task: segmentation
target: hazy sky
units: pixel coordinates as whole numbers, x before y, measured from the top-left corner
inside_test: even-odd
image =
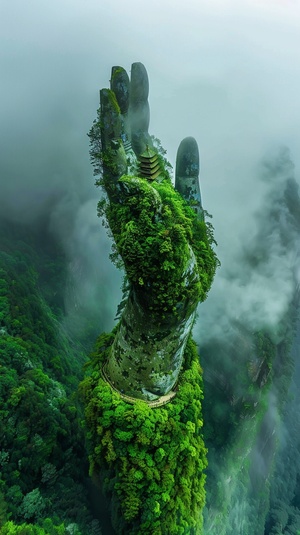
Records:
[[[11,192],[15,178],[20,186],[19,196],[25,200],[33,186],[39,190],[41,198],[51,183],[71,181],[77,188],[85,175],[90,182],[86,134],[94,117],[98,101],[98,90],[109,83],[111,65],[119,64],[129,69],[132,62],[142,60],[148,71],[150,80],[151,132],[160,137],[173,163],[176,149],[182,137],[193,134],[199,142],[202,164],[202,191],[208,209],[216,215],[220,201],[247,201],[251,168],[270,145],[286,143],[290,145],[293,155],[297,159],[300,118],[300,2],[289,0],[242,1],[214,0],[154,0],[146,2],[134,0],[109,2],[85,0],[0,0],[1,139],[1,164],[5,167],[0,179],[6,182]]]
[[[153,0],[149,2],[117,0],[110,4],[102,1],[56,0],[49,2],[38,0],[0,0],[1,135],[1,164],[5,166],[1,178],[12,191],[15,178],[20,186],[19,196],[25,201],[29,195],[28,188],[37,188],[41,201],[50,184],[71,181],[79,190],[84,174],[90,182],[86,134],[94,117],[98,101],[98,90],[109,83],[111,65],[119,64],[129,69],[132,62],[142,60],[148,71],[150,80],[151,132],[159,137],[174,163],[176,148],[182,137],[193,134],[199,142],[202,164],[202,191],[208,209],[216,215],[220,201],[247,201],[251,168],[270,145],[286,143],[290,145],[293,155],[297,159],[300,110],[300,3],[286,0],[244,1],[211,0],[207,1]]]
[[[205,208],[213,214],[221,259],[226,262],[229,253],[247,232],[251,234],[255,228],[255,214],[264,201],[266,186],[257,180],[257,168],[262,157],[283,144],[289,145],[298,176],[300,167],[300,2],[296,0],[187,0],[115,1],[110,3],[103,0],[0,0],[0,61],[1,83],[0,116],[1,139],[0,150],[0,208],[6,213],[19,219],[30,219],[54,202],[53,223],[65,235],[75,233],[79,222],[84,241],[88,241],[88,229],[83,231],[84,207],[88,210],[87,228],[96,227],[93,212],[99,192],[93,186],[94,181],[89,163],[87,133],[96,114],[100,88],[108,85],[112,65],[121,65],[129,69],[132,62],[141,61],[147,68],[150,80],[151,132],[160,138],[173,164],[180,139],[191,134],[198,140],[201,158],[201,186]],[[73,247],[78,243],[77,234],[73,241]]]

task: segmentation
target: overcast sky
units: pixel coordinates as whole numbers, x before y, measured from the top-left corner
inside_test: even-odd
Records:
[[[150,80],[151,132],[161,139],[173,163],[177,145],[185,135],[194,135],[199,142],[202,164],[202,187],[205,204],[216,215],[220,200],[234,202],[237,196],[244,202],[250,188],[246,185],[252,165],[271,144],[290,144],[293,155],[297,160],[300,119],[300,2],[289,0],[242,1],[238,0],[153,0],[149,2],[116,0],[110,3],[99,0],[0,0],[1,141],[1,165],[5,166],[1,178],[11,191],[15,178],[20,186],[19,196],[29,196],[28,188],[47,189],[50,183],[72,181],[78,189],[84,175],[90,180],[86,134],[94,117],[98,102],[98,90],[108,84],[111,66],[119,64],[129,69],[132,62],[141,60],[147,68]],[[239,174],[238,184],[230,177]]]
[[[115,0],[109,3],[99,0],[0,0],[0,62],[1,84],[0,113],[1,142],[0,147],[0,207],[3,212],[19,219],[31,219],[59,198],[64,199],[63,205],[54,211],[54,223],[67,233],[71,231],[61,215],[65,209],[80,214],[80,222],[84,219],[84,202],[88,208],[90,217],[98,195],[89,162],[87,133],[96,114],[100,88],[108,86],[112,65],[121,65],[129,70],[132,62],[141,61],[147,67],[150,83],[151,133],[160,138],[172,164],[175,160],[176,149],[183,136],[192,135],[198,140],[201,158],[201,187],[205,208],[213,214],[221,259],[225,262],[229,244],[239,243],[245,230],[255,228],[255,213],[263,202],[266,186],[257,180],[257,168],[262,157],[282,145],[289,145],[298,175],[300,167],[300,2],[296,0],[126,0]]]

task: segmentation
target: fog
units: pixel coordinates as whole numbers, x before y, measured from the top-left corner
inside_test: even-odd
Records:
[[[300,4],[295,0],[240,1],[236,0],[164,0],[141,3],[136,0],[116,1],[110,4],[93,0],[14,1],[0,0],[0,70],[1,74],[0,125],[0,213],[12,221],[34,223],[43,214],[49,214],[49,230],[60,238],[69,259],[70,277],[66,294],[66,305],[70,317],[78,305],[97,313],[102,327],[108,329],[112,327],[120,295],[121,278],[109,261],[109,241],[95,211],[101,193],[94,185],[93,173],[89,160],[88,132],[95,117],[99,101],[99,89],[108,86],[112,65],[121,65],[129,70],[132,62],[141,61],[146,66],[150,81],[150,133],[158,137],[168,152],[168,158],[174,165],[178,144],[185,136],[193,136],[198,140],[201,162],[201,186],[204,208],[212,214],[221,265],[208,300],[200,308],[195,334],[200,345],[229,332],[233,321],[245,322],[250,330],[274,328],[286,312],[293,292],[298,254],[297,235],[290,236],[289,244],[283,243],[282,234],[289,227],[288,214],[280,211],[280,230],[270,215],[273,206],[277,207],[288,177],[298,180],[300,165],[300,105]],[[254,250],[260,256],[253,271],[247,259]],[[283,147],[289,147],[282,166],[280,162]],[[267,246],[259,251],[259,242]]]
[[[50,197],[62,196],[67,189],[82,200],[99,195],[94,190],[86,137],[98,105],[98,90],[108,85],[112,65],[119,64],[129,69],[132,61],[141,61],[146,65],[150,80],[151,132],[161,139],[173,164],[177,147],[183,137],[193,135],[199,142],[202,169],[201,176],[202,191],[206,209],[213,214],[222,261],[223,250],[238,243],[240,229],[254,225],[252,217],[260,202],[263,186],[256,181],[256,166],[267,151],[278,145],[288,145],[297,167],[299,110],[297,103],[300,86],[300,48],[299,44],[300,7],[294,2],[247,2],[221,1],[203,2],[155,1],[141,5],[138,1],[116,2],[109,8],[98,2],[63,1],[46,4],[37,1],[1,3],[1,52],[0,61],[2,77],[1,111],[1,200],[7,213],[19,218],[31,218],[45,207]],[[237,225],[236,236],[232,235],[232,225]],[[243,218],[239,211],[243,205]]]
[[[297,159],[297,141],[300,110],[296,107],[300,85],[299,41],[300,7],[291,2],[242,3],[222,1],[202,2],[151,2],[141,6],[138,1],[116,2],[110,8],[89,0],[84,3],[75,0],[46,3],[36,1],[1,3],[1,62],[2,84],[1,107],[1,165],[7,211],[22,212],[18,217],[24,217],[32,208],[31,197],[36,194],[37,211],[50,195],[70,188],[80,196],[92,196],[93,184],[88,158],[88,141],[85,135],[94,117],[98,103],[98,89],[108,85],[111,65],[120,64],[129,69],[132,61],[141,61],[146,65],[150,80],[151,131],[162,140],[172,163],[180,140],[187,135],[194,135],[199,142],[202,164],[202,189],[206,207],[214,216],[219,242],[223,243],[227,228],[241,219],[239,209],[241,202],[250,212],[258,205],[260,194],[254,186],[254,168],[269,147],[286,144],[290,147],[293,159]]]

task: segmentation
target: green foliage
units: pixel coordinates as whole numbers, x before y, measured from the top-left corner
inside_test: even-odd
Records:
[[[99,176],[96,183],[103,186],[111,201],[103,199],[98,203],[98,216],[104,216],[105,225],[110,228],[114,239],[112,259],[117,267],[124,267],[129,283],[133,284],[142,301],[146,301],[148,310],[157,316],[163,318],[168,314],[175,314],[187,304],[192,310],[199,301],[204,301],[211,286],[216,269],[219,263],[213,248],[214,241],[212,224],[201,221],[193,210],[182,198],[172,185],[169,172],[171,167],[165,156],[166,152],[163,148],[159,139],[152,136],[152,141],[157,153],[161,169],[160,180],[149,183],[146,179],[123,175],[124,169],[122,142],[117,132],[119,109],[113,92],[106,90],[105,95],[111,102],[106,104],[115,112],[115,119],[111,119],[115,127],[113,148],[105,145],[105,139],[110,137],[111,124],[103,124],[100,107],[97,111],[97,117],[89,133],[91,161],[94,167],[94,174]],[[196,258],[196,269],[188,276],[192,250]],[[189,280],[183,280],[184,272]]]
[[[172,171],[172,166],[166,157],[167,152],[163,147],[160,139],[152,135],[151,134],[151,139],[154,147],[157,153],[159,162],[160,162],[160,168],[163,176],[170,179]]]
[[[21,515],[25,519],[35,519],[41,517],[45,508],[45,503],[38,488],[36,488],[24,496],[20,510]]]
[[[17,525],[10,521],[4,524],[0,530],[0,535],[66,535],[70,533],[65,527],[64,524],[58,525],[54,525],[50,518],[46,518],[42,523],[42,525],[38,525],[28,524],[22,523],[21,525]],[[77,535],[80,535],[79,531]]]
[[[188,299],[191,307],[195,307],[196,302],[205,300],[213,279],[218,262],[212,247],[214,240],[210,226],[199,220],[197,216],[174,188],[168,179],[150,184],[146,179],[124,175],[118,182],[119,191],[118,202],[107,203],[103,200],[99,205],[99,215],[106,217],[115,241],[114,252],[111,259],[119,266],[121,257],[129,281],[144,299],[148,300],[149,309],[157,314],[178,313],[178,309]],[[188,283],[183,281],[183,276],[191,257],[191,248],[196,258],[196,272],[198,276]]]
[[[117,392],[113,391],[100,375],[101,363],[104,362],[115,334],[99,336],[90,365],[90,374],[81,384],[81,392],[86,406],[85,411],[87,432],[90,442],[90,471],[93,476],[102,476],[104,486],[113,503],[113,522],[117,533],[127,533],[139,535],[146,533],[150,535],[201,533],[201,512],[205,500],[204,485],[205,477],[203,472],[206,466],[206,451],[202,437],[202,417],[201,413],[202,387],[201,371],[195,344],[189,339],[186,350],[186,361],[190,366],[181,372],[176,398],[162,407],[152,408],[143,401],[139,400],[132,405],[125,403]]]
[[[0,533],[56,534],[70,533],[63,528],[42,528],[44,517],[51,516],[55,524],[77,524],[84,527],[82,534],[87,535],[92,517],[88,509],[86,490],[83,485],[87,472],[87,466],[83,431],[80,425],[81,409],[75,393],[83,359],[79,350],[72,345],[60,326],[59,299],[53,300],[53,294],[59,291],[57,270],[62,277],[61,258],[59,254],[55,265],[55,246],[48,252],[49,242],[43,247],[40,242],[29,230],[7,227],[3,224],[0,228],[0,451],[0,526],[4,526]],[[24,521],[39,523],[29,527],[23,526]]]
[[[103,169],[102,154],[101,131],[101,118],[100,111],[101,113],[100,107],[97,111],[97,119],[93,120],[93,125],[89,131],[88,135],[90,142],[90,154],[91,162],[94,168],[94,176],[98,176],[102,177]]]

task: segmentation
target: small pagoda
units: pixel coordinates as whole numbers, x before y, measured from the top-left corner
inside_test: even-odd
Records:
[[[161,171],[160,165],[157,153],[151,148],[147,146],[145,151],[140,155],[139,160],[139,166],[140,176],[147,179],[152,181],[158,177]]]

